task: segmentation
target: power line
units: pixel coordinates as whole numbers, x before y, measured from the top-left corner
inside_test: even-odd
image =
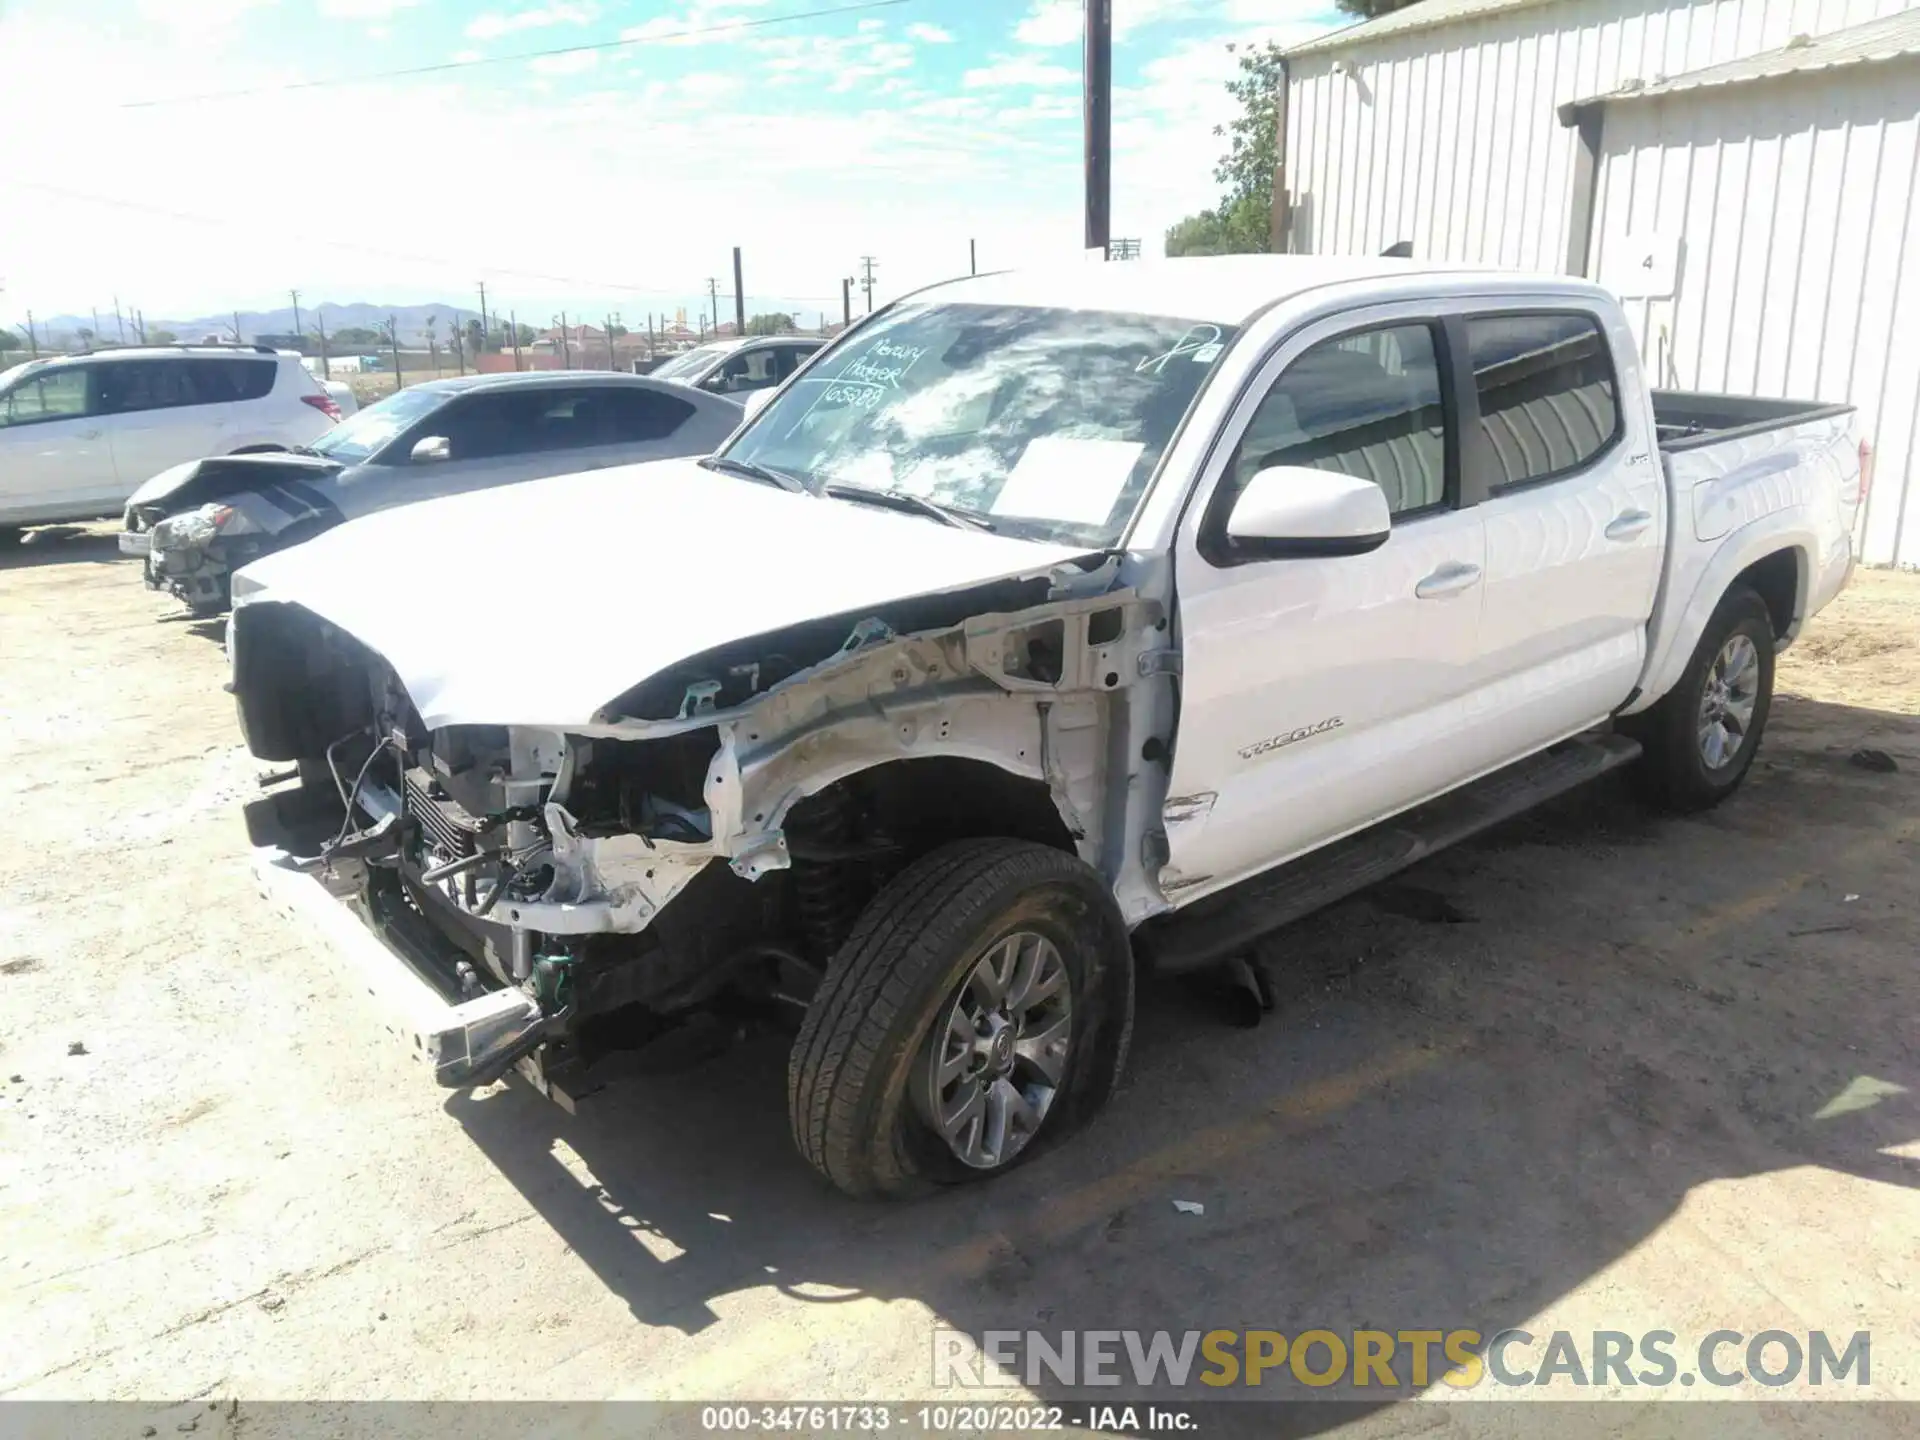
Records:
[[[103,196],[32,181],[8,180],[7,185],[76,201],[195,224],[232,229],[233,216],[216,216],[178,210],[115,197]],[[497,276],[577,288],[583,292],[611,292],[679,298],[691,292],[689,288],[640,287],[625,283],[484,265],[479,269]],[[301,238],[309,244],[381,258],[431,266],[444,266],[447,257],[391,250],[302,231]],[[790,299],[815,301],[833,298],[821,295],[791,295]]]
[[[909,0],[854,0],[840,5],[755,19],[740,19],[670,32],[487,57],[476,57],[405,68],[268,85],[119,102],[115,109],[133,109],[230,99],[426,75],[480,67],[678,41],[682,39],[721,32],[754,29],[905,4]]]

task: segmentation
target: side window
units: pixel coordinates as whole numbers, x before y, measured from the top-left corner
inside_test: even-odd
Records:
[[[189,406],[208,402],[196,381],[200,378],[193,367],[201,362],[179,359],[131,360],[103,367],[102,387],[105,407],[114,413],[128,413]]]
[[[1297,357],[1278,378],[1252,418],[1232,457],[1215,513],[1222,515],[1257,471],[1276,466],[1305,466],[1342,472],[1380,484],[1395,517],[1446,504],[1446,418],[1433,329],[1424,323],[1377,329],[1320,342]]]
[[[93,367],[71,366],[19,382],[0,402],[0,426],[14,426],[77,418],[98,412],[89,402],[89,375],[95,373]]]
[[[695,413],[695,406],[687,401],[647,389],[620,387],[609,387],[597,395],[595,403],[601,411],[603,427],[598,443],[611,444],[650,442],[667,438]]]
[[[774,347],[763,347],[730,357],[719,372],[723,391],[740,391],[767,388],[777,383],[781,375],[776,366],[776,351]]]
[[[273,389],[277,368],[276,361],[235,358],[192,358],[181,362],[187,369],[194,400],[185,403],[226,403],[263,398]]]
[[[537,426],[543,407],[554,392],[523,391],[474,395],[458,399],[425,420],[398,450],[398,459],[404,463],[420,439],[438,435],[448,439],[451,461],[487,459],[552,447],[540,445]]]
[[[1620,415],[1608,342],[1595,319],[1580,313],[1489,315],[1468,319],[1466,329],[1484,436],[1493,468],[1488,478],[1491,490],[1549,478],[1580,468],[1604,451],[1620,433]]]
[[[783,381],[794,373],[813,352],[813,347],[782,346],[777,349],[777,379]]]

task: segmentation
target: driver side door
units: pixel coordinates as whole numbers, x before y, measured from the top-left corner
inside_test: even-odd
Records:
[[[1169,855],[1160,886],[1175,904],[1199,898],[1412,805],[1463,780],[1473,765],[1456,740],[1475,725],[1474,689],[1486,540],[1480,514],[1460,504],[1460,434],[1454,375],[1440,316],[1404,305],[1355,311],[1314,322],[1276,345],[1235,407],[1180,531],[1175,555],[1181,673],[1179,718],[1164,823]],[[1282,465],[1333,470],[1381,485],[1393,520],[1387,541],[1364,554],[1277,557],[1264,543],[1231,540],[1225,530],[1235,499],[1259,470]]]

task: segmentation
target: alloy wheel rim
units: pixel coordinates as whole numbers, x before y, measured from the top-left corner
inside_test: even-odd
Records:
[[[973,1169],[991,1169],[1009,1162],[1029,1144],[1049,1113],[1065,1074],[1072,1047],[1072,986],[1066,965],[1056,946],[1043,935],[1022,930],[995,941],[975,963],[957,989],[928,1050],[925,1072],[925,1109],[929,1120],[955,1157]]]
[[[1734,634],[1722,646],[1708,672],[1699,707],[1697,733],[1700,754],[1709,770],[1721,770],[1732,764],[1747,744],[1759,695],[1760,658],[1757,646],[1747,634]]]

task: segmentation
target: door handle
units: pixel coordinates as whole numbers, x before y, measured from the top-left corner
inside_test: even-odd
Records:
[[[1625,541],[1638,537],[1652,524],[1653,516],[1645,510],[1636,509],[1623,512],[1607,525],[1603,533],[1608,540]]]
[[[1442,598],[1459,593],[1478,583],[1482,572],[1480,566],[1458,562],[1448,562],[1418,582],[1415,588],[1416,598]]]

